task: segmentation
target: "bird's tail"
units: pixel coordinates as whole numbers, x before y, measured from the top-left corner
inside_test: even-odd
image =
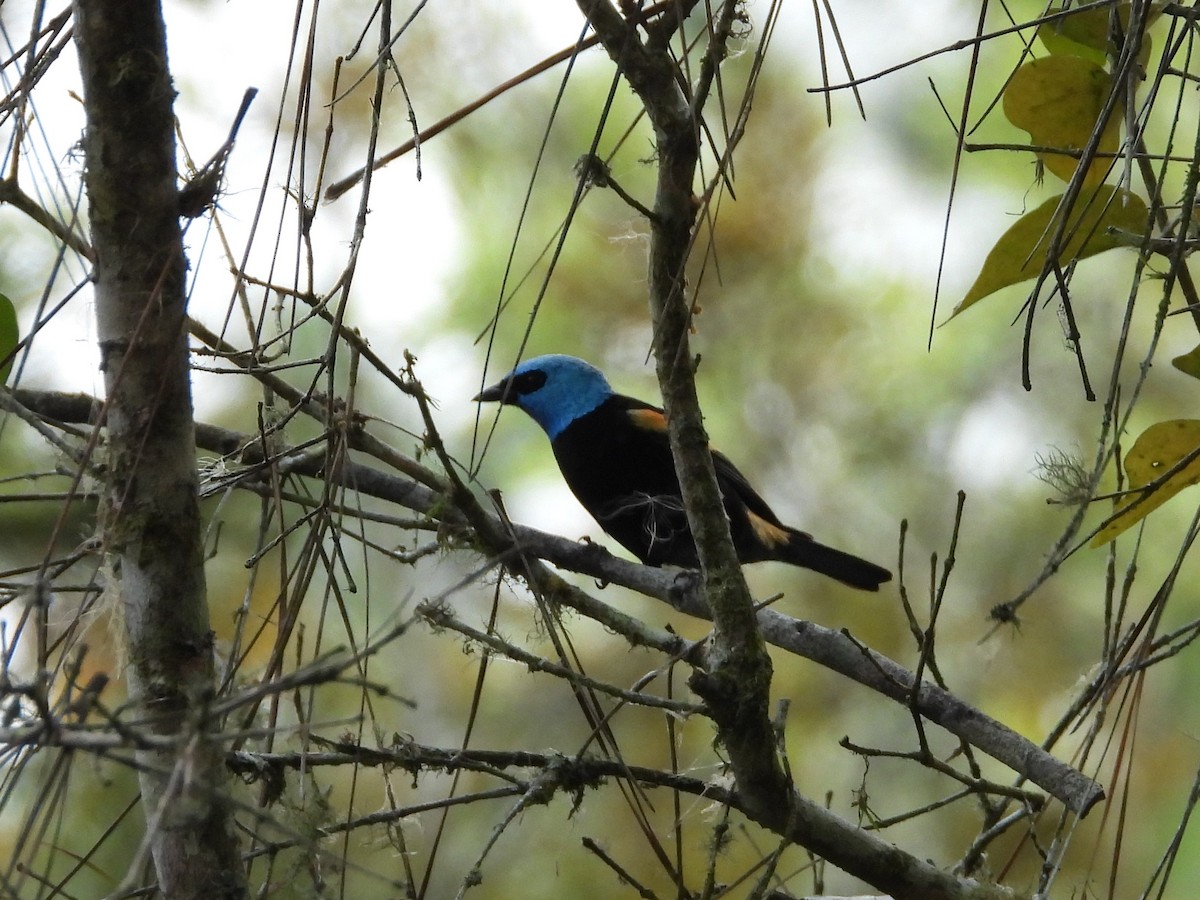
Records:
[[[893,574],[885,568],[840,550],[821,544],[802,532],[797,531],[789,535],[790,539],[786,545],[776,549],[779,560],[810,569],[856,588],[871,591],[878,591],[881,584],[891,580]]]

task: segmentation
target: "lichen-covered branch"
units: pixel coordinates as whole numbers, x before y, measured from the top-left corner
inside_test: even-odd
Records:
[[[175,93],[168,66],[165,27],[157,0],[78,0],[74,6],[74,26],[84,88],[86,181],[95,270],[95,295],[101,363],[107,391],[106,415],[110,441],[102,539],[115,573],[114,586],[125,625],[128,686],[152,733],[173,738],[167,749],[142,749],[139,775],[149,841],[162,894],[170,898],[239,898],[246,895],[245,879],[228,799],[222,746],[209,736],[206,709],[214,688],[213,650],[204,576],[185,321],[185,263],[180,232],[172,102]]]
[[[753,603],[733,547],[694,384],[692,356],[688,340],[691,313],[684,275],[697,213],[693,189],[700,149],[699,116],[694,112],[666,40],[643,43],[633,22],[628,21],[606,0],[579,0],[579,6],[596,30],[606,50],[641,101],[654,128],[658,178],[651,231],[649,269],[649,297],[659,381],[667,415],[671,445],[715,627],[704,666],[691,679],[691,686],[707,701],[743,793],[760,820],[782,830],[791,819],[788,798],[793,793],[778,756],[768,713],[772,666],[754,617]],[[716,22],[734,14],[735,3],[725,3],[716,10],[709,40],[718,41],[723,32]],[[720,57],[720,47],[709,50]]]

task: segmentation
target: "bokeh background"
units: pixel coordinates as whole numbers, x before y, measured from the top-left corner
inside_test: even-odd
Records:
[[[1108,565],[1123,578],[1135,539],[1115,551],[1081,549],[1021,609],[1019,625],[995,626],[987,613],[1032,582],[1072,513],[1039,476],[1039,460],[1060,452],[1092,462],[1103,406],[1087,400],[1053,308],[1039,310],[1031,354],[1032,391],[1020,384],[1023,288],[1012,288],[947,322],[995,239],[1016,217],[1059,189],[1039,182],[1030,156],[1002,151],[963,155],[950,206],[955,137],[941,101],[957,116],[971,60],[963,50],[936,55],[861,85],[862,118],[849,91],[834,91],[827,123],[812,8],[785,3],[736,163],[736,196],[722,199],[696,321],[699,390],[713,442],[733,457],[786,521],[896,570],[902,521],[906,521],[905,585],[919,613],[929,610],[932,556],[945,560],[960,489],[967,501],[937,633],[941,669],[959,697],[1037,741],[1057,722],[1102,656]],[[541,431],[518,414],[479,410],[468,399],[525,353],[565,352],[591,359],[623,393],[656,399],[645,289],[646,224],[610,190],[588,192],[551,274],[544,251],[564,218],[613,73],[606,55],[593,49],[578,60],[550,125],[563,66],[531,79],[375,174],[346,318],[394,368],[412,351],[447,447],[482,488],[501,488],[513,519],[571,537],[603,537],[563,485]],[[181,140],[199,162],[218,148],[246,86],[260,89],[233,151],[218,212],[189,226],[193,317],[244,347],[247,323],[291,338],[279,361],[303,362],[324,352],[328,327],[315,319],[295,326],[297,304],[258,287],[235,299],[230,264],[278,285],[328,292],[347,262],[360,192],[327,203],[314,194],[327,122],[333,124],[324,184],[365,163],[376,31],[367,2],[300,6],[192,1],[167,4]],[[457,586],[480,560],[466,553],[432,552],[409,566],[345,539],[342,561],[298,591],[293,568],[305,535],[295,533],[248,576],[262,513],[258,498],[217,493],[210,498],[210,599],[218,640],[229,641],[239,621],[271,629],[280,593],[294,592],[305,628],[286,667],[385,628],[443,592],[460,617],[482,623],[497,602],[501,634],[549,652],[525,590],[509,581]],[[1192,649],[1152,673],[1134,707],[1111,708],[1109,750],[1089,768],[1113,798],[1074,831],[1055,896],[1138,896],[1180,822],[1198,760]],[[863,761],[837,742],[912,750],[915,732],[906,711],[809,663],[776,653],[775,696],[789,701],[788,755],[799,789],[849,818],[889,818],[953,793],[956,786],[905,761]],[[404,88],[389,87],[381,113],[381,150],[411,137],[405,93],[422,128],[577,39],[583,20],[573,3],[477,3],[427,6],[392,48]],[[123,879],[142,827],[131,770],[106,758],[46,754],[10,765],[0,839],[14,860],[66,881],[71,896],[107,896]],[[393,733],[451,748],[462,742],[482,657],[452,636],[417,627],[370,662],[369,676],[397,695],[365,705],[359,685],[328,685],[274,711],[278,749],[305,747],[301,722],[327,737],[387,742]],[[615,790],[525,811],[484,864],[474,896],[620,896],[627,890],[579,844],[590,836],[654,891],[667,884]],[[291,850],[253,872],[279,896],[398,896],[394,882],[427,865],[438,816],[430,812],[355,833],[329,856]],[[590,732],[565,684],[493,659],[471,745],[576,752]],[[973,35],[980,9],[973,3],[880,4],[848,0],[833,7],[854,74],[871,74]],[[805,572],[767,563],[747,571],[756,597],[783,594],[779,609],[839,629],[909,666],[918,657],[894,586],[868,597]],[[22,184],[65,217],[79,196],[80,89],[69,46],[38,86],[20,152]],[[294,776],[273,814],[281,839],[350,817],[445,796],[450,778],[364,770]],[[86,272],[11,206],[0,206],[0,289],[18,304],[23,333]],[[103,393],[86,290],[49,319],[22,364],[20,387]],[[1075,308],[1094,380],[1107,384],[1129,290],[1133,255],[1122,250],[1087,262],[1075,276]],[[22,589],[22,567],[87,539],[94,528],[84,503],[55,534],[60,506],[49,500],[0,506],[0,562],[7,587]],[[660,713],[624,710],[613,724],[626,759],[641,765],[678,766],[703,778],[721,773],[705,722],[679,722],[672,738]],[[84,669],[119,673],[122,657],[103,603],[87,590],[95,569],[56,592],[50,618],[88,646]],[[502,800],[451,812],[427,896],[452,896],[508,808]],[[979,830],[978,806],[966,800],[887,830],[889,839],[943,866],[958,860]],[[1188,415],[1196,383],[1162,362],[1196,344],[1191,320],[1168,320],[1134,423]],[[1145,609],[1175,558],[1195,500],[1184,495],[1152,518],[1141,536],[1129,610]],[[251,381],[199,356],[195,382],[197,419],[253,433],[262,396]],[[375,433],[411,453],[421,445],[418,410],[383,377],[362,367],[353,390]],[[585,620],[566,623],[588,673],[627,686],[662,662]],[[717,813],[701,801],[679,810],[652,794],[654,828],[666,841],[678,814],[688,877],[704,871]],[[14,495],[60,462],[35,434],[10,420],[0,434],[0,463]],[[1017,36],[984,44],[973,86],[974,124],[1014,68],[1023,47]],[[653,195],[652,142],[643,122],[615,150],[613,177],[645,202]],[[988,862],[1019,888],[1034,884],[1041,860],[1019,829],[993,846]],[[613,586],[597,596],[637,616],[699,638],[708,627]],[[731,882],[773,845],[767,834],[737,826],[719,868]],[[1156,284],[1148,284],[1118,377],[1134,379],[1150,344]],[[1194,563],[1184,562],[1163,631],[1200,618]],[[752,1],[743,50],[724,70],[732,91],[741,89],[768,5]],[[1200,884],[1194,836],[1189,834],[1166,896],[1188,897]],[[621,85],[599,150],[612,152],[638,107]],[[2,12],[8,57],[26,40],[31,5],[9,1]],[[808,856],[793,847],[779,870],[795,893],[812,888]],[[1025,138],[992,109],[971,139],[1015,143]],[[368,538],[388,548],[420,548],[433,536],[373,526]],[[46,884],[8,869],[15,896],[51,896]],[[271,645],[250,644],[238,678],[253,679]],[[299,235],[297,197],[312,205],[311,260]],[[5,644],[12,671],[31,677],[27,648]],[[824,886],[846,894],[863,886],[830,870]],[[825,22],[831,82],[845,81]],[[4,124],[10,171],[15,159],[13,117]],[[300,365],[285,377],[306,386],[313,370]],[[317,430],[298,421],[287,436],[297,442]],[[22,605],[0,610],[11,634]],[[948,754],[954,745],[933,728],[933,747]],[[1015,3],[1015,18],[1035,16],[1035,4]],[[1073,734],[1055,748],[1065,758],[1080,739]],[[464,777],[460,792],[484,788],[484,779]]]

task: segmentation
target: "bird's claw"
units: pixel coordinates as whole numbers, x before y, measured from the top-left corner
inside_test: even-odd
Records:
[[[686,604],[687,598],[699,590],[702,584],[702,577],[700,571],[696,569],[681,569],[676,572],[672,584],[668,590],[668,600],[675,609],[682,610]]]

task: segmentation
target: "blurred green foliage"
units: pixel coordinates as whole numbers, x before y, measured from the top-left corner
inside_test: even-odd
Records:
[[[1037,475],[1039,457],[1058,451],[1090,461],[1100,412],[1079,387],[1078,365],[1052,315],[1040,308],[1032,350],[1032,393],[1020,386],[1021,329],[1009,327],[1022,295],[1010,285],[971,315],[937,328],[933,294],[955,137],[922,79],[899,76],[862,88],[869,122],[859,124],[840,95],[833,129],[824,128],[813,61],[782,43],[763,76],[732,186],[701,233],[689,278],[700,308],[695,321],[699,389],[710,433],[789,523],[898,570],[900,522],[907,521],[902,581],[919,616],[926,612],[950,543],[956,491],[968,497],[936,640],[941,669],[958,696],[1035,740],[1047,733],[1100,656],[1105,624],[1103,584],[1126,576],[1131,546],[1077,552],[1020,612],[1020,623],[994,628],[987,613],[1030,584],[1070,514]],[[443,391],[465,367],[476,384],[507,370],[519,353],[568,352],[600,364],[620,391],[656,401],[645,289],[647,226],[612,190],[588,189],[552,271],[546,254],[569,210],[576,160],[588,149],[613,76],[606,57],[591,50],[572,72],[531,185],[561,67],[497,100],[423,148],[422,167],[451,186],[460,252],[444,294],[402,333],[368,333],[372,347],[399,366],[403,348],[416,351],[450,450],[525,523],[608,542],[568,495],[540,432],[511,412],[473,432],[467,398]],[[275,661],[287,670],[334,647],[356,647],[444,590],[461,616],[482,623],[496,603],[498,632],[549,656],[554,650],[523,587],[491,575],[458,588],[478,558],[440,551],[407,566],[364,547],[415,549],[439,536],[374,524],[316,538],[331,577],[306,584],[297,579],[311,537],[300,529],[265,553],[251,579],[244,563],[263,548],[261,499],[217,494],[204,502],[212,520],[210,590],[218,646],[226,653],[239,626],[266,635],[241,661],[239,680],[249,684],[272,660],[271,638],[294,611],[302,627]],[[955,786],[903,760],[862,761],[837,741],[908,751],[916,742],[909,712],[808,663],[776,654],[775,697],[791,702],[784,737],[799,789],[850,819],[888,818],[954,792]],[[337,740],[364,716],[363,743],[390,743],[393,733],[450,748],[463,741],[482,657],[452,638],[417,627],[364,664],[363,680],[387,687],[378,697],[350,683],[287,697],[238,726],[278,729],[275,750],[299,749],[308,728]],[[1130,806],[1114,896],[1140,891],[1162,853],[1200,756],[1190,735],[1197,709],[1185,662],[1162,667],[1137,706],[1144,741],[1120,757],[1132,794],[1112,776],[1116,746],[1099,772],[1113,800],[1078,829],[1059,884],[1063,897],[1108,879],[1118,801]],[[475,897],[622,895],[616,877],[579,846],[589,836],[662,897],[671,889],[618,791],[605,790],[527,810],[484,866]],[[394,52],[425,123],[511,75],[529,55],[506,10],[491,10],[477,28],[431,15]],[[284,898],[337,893],[391,898],[410,865],[423,872],[439,816],[426,811],[324,846],[331,857],[293,848],[257,865],[254,875]],[[470,746],[576,752],[592,733],[564,683],[491,659]],[[1006,223],[1059,188],[1036,185],[1028,155],[989,153],[963,157],[942,298],[959,296]],[[866,597],[802,571],[765,563],[747,571],[754,593],[789,613],[841,629],[910,667],[920,658],[894,589]],[[444,798],[450,777],[363,769],[319,770],[290,778],[276,814],[280,841],[352,816]],[[57,833],[40,838],[62,876],[137,790],[127,769],[75,758]],[[720,778],[719,755],[705,721],[670,722],[648,710],[622,710],[612,727],[629,762]],[[1121,325],[1131,253],[1094,258],[1073,282],[1085,356],[1097,378],[1107,377]],[[652,141],[636,107],[619,85],[599,147],[617,181],[645,204],[653,198]],[[513,801],[499,800],[452,810],[427,896],[450,896]],[[979,830],[980,810],[970,799],[887,830],[887,838],[944,866],[958,859]],[[565,619],[587,674],[627,687],[663,662],[586,620]],[[668,794],[649,794],[651,829],[665,842],[681,827],[680,862],[693,886],[702,874],[719,811],[696,799],[676,811]],[[1174,559],[1188,512],[1175,500],[1145,524],[1129,603],[1145,608]],[[419,418],[384,380],[364,373],[355,398],[375,429],[406,451],[421,454]],[[6,570],[43,551],[58,507],[8,504],[0,525]],[[407,302],[405,272],[423,265],[422,249],[368,234],[367,250],[392,257],[391,280],[358,284],[350,308]],[[136,848],[135,812],[73,884],[76,897],[111,892]],[[1158,365],[1143,388],[1137,422],[1158,422],[1191,401],[1194,380]],[[370,92],[360,88],[339,112],[334,158],[341,173],[360,161]],[[602,599],[695,640],[708,629],[660,604],[577,579]],[[730,881],[773,846],[769,835],[737,825],[720,867]],[[1040,859],[1008,838],[993,848],[989,866],[1023,887],[1035,882]],[[1017,41],[986,46],[978,76],[978,97],[994,97],[1021,50]],[[51,469],[53,457],[8,424],[0,450],[4,476],[26,475],[34,453]],[[90,666],[117,673],[121,660],[106,615],[95,614],[88,635]],[[215,414],[221,423],[252,433],[261,392],[242,384]],[[1152,318],[1137,316],[1119,374],[1134,376],[1153,343]],[[1200,616],[1200,594],[1183,576],[1163,630]],[[299,330],[288,358],[318,356],[329,336],[317,320]],[[346,6],[321,38],[341,50],[364,8]],[[411,156],[378,174],[371,206],[387,206],[389,179],[412,176]],[[397,92],[390,94],[385,134],[399,143],[409,132]],[[88,517],[76,512],[57,537],[68,545],[92,534]],[[1200,885],[1200,854],[1189,854],[1173,885]],[[805,852],[790,848],[779,871],[790,876],[810,865]],[[750,59],[737,56],[724,69],[730,86],[744,79]],[[956,59],[939,77],[960,93],[965,65]],[[980,133],[1016,138],[995,112]],[[826,887],[845,894],[862,887],[830,871]],[[315,96],[333,93],[328,66],[315,72]],[[1182,353],[1196,338],[1168,331],[1162,341]],[[271,523],[271,537],[301,522],[299,510]],[[931,729],[934,752],[948,758],[956,746]],[[383,513],[396,511],[346,493],[339,500]],[[1,842],[12,847],[20,819],[8,816]],[[468,775],[460,795],[494,783]],[[349,360],[340,358],[334,384],[346,386]],[[687,697],[683,670],[674,671],[672,691]],[[263,788],[249,784],[239,798],[252,806]],[[292,442],[312,436],[311,424],[289,429]],[[1066,759],[1080,738],[1073,734],[1056,751]],[[297,386],[312,376],[303,369],[284,373]],[[36,805],[37,771],[23,785]],[[1011,777],[985,759],[986,777]],[[181,70],[182,85],[206,76]],[[33,288],[12,294],[32,304]]]

